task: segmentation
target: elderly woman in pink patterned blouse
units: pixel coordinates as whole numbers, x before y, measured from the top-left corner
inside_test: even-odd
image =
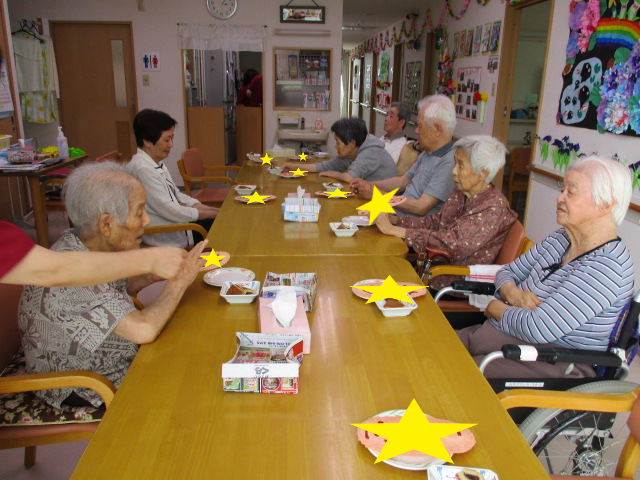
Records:
[[[498,171],[504,166],[506,150],[501,142],[490,136],[479,135],[465,137],[455,142],[455,163],[452,173],[456,188],[444,204],[440,212],[424,217],[397,217],[382,213],[377,217],[376,224],[382,233],[403,238],[408,246],[419,252],[424,251],[426,246],[450,250],[452,254],[452,265],[490,264],[494,261],[512,224],[516,221],[517,215],[509,206],[507,198],[490,183]],[[431,287],[436,290],[448,285],[453,277],[442,276],[434,278]]]

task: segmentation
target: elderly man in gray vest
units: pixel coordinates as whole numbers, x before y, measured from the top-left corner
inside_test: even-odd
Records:
[[[54,287],[26,286],[20,303],[19,322],[28,373],[42,373],[73,370],[87,370],[102,374],[118,386],[124,377],[138,349],[138,344],[152,343],[169,320],[188,286],[192,283],[205,261],[199,257],[206,241],[194,247],[188,254],[178,275],[167,283],[156,301],[142,311],[137,310],[129,296],[161,278],[150,275],[145,275],[84,287]],[[51,248],[56,251],[75,251],[114,252],[139,249],[143,230],[150,222],[145,210],[146,194],[143,185],[121,165],[111,162],[86,164],[76,169],[67,180],[65,188],[65,201],[67,212],[75,227],[64,232],[62,236]],[[78,387],[36,391],[37,395],[54,407],[100,405],[102,401],[98,393]]]
[[[369,182],[355,178],[350,184],[350,189],[366,199],[370,199],[375,185],[383,194],[398,188],[407,201],[393,208],[398,215],[422,216],[437,213],[454,188],[452,173],[454,163],[453,134],[456,124],[456,115],[454,105],[448,97],[441,95],[432,95],[424,98],[418,103],[419,111],[416,131],[424,150],[407,173],[384,180]]]

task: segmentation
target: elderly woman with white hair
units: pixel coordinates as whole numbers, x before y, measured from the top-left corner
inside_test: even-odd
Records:
[[[567,172],[561,192],[557,199],[556,218],[561,227],[519,258],[499,270],[495,278],[496,299],[489,304],[484,314],[490,319],[482,324],[459,330],[457,334],[478,364],[488,353],[498,350],[505,344],[563,347],[602,351],[607,349],[612,329],[634,292],[634,268],[628,249],[617,235],[617,228],[621,223],[629,206],[632,188],[632,178],[627,167],[611,159],[593,156],[580,160]],[[560,363],[553,365],[542,362],[522,362],[500,359],[488,364],[485,374],[488,378],[594,377],[594,369],[588,365]]]
[[[506,150],[502,143],[490,136],[468,136],[459,140],[453,145],[455,162],[453,170],[453,181],[456,188],[448,198],[439,212],[425,217],[397,217],[395,227],[389,214],[380,214],[376,220],[376,224],[382,233],[403,238],[408,246],[420,253],[428,246],[449,250],[453,253],[451,261],[455,265],[492,264],[501,248],[511,226],[516,221],[517,215],[510,207],[504,195],[490,183],[498,171],[504,166]],[[438,276],[433,281],[431,287],[437,290],[449,285],[455,277],[449,276]]]
[[[87,370],[102,374],[118,387],[138,349],[138,345],[153,342],[170,318],[187,287],[192,283],[204,262],[199,256],[206,242],[201,242],[187,255],[177,276],[167,282],[158,299],[142,311],[137,311],[129,295],[161,278],[150,275],[142,275],[84,287],[45,287],[29,285],[24,288],[19,310],[19,322],[28,373],[43,373],[73,370]],[[145,189],[138,180],[127,172],[126,167],[112,162],[86,164],[78,168],[68,177],[65,187],[65,202],[68,214],[76,228],[65,231],[60,239],[52,246],[52,250],[60,252],[121,252],[139,248],[144,227],[150,223],[145,209],[146,201]],[[103,402],[96,392],[85,389],[62,388],[37,391],[37,395],[54,407],[99,405]]]

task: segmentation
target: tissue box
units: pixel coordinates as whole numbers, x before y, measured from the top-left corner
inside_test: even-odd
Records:
[[[296,153],[295,149],[288,148],[286,149],[276,149],[266,150],[266,154],[267,154],[272,157],[277,158],[286,157],[296,155]]]
[[[261,298],[275,298],[280,286],[292,286],[297,288],[295,289],[303,294],[303,299],[306,311],[308,312],[312,311],[313,304],[316,295],[317,281],[317,275],[314,273],[295,273],[279,274],[271,272],[267,272],[262,289]]]
[[[447,465],[438,465],[436,466],[432,466],[427,469],[427,480],[458,480],[457,473],[466,468],[467,469],[481,473],[485,480],[499,480],[498,476],[492,471],[487,469],[466,467]]]
[[[303,338],[299,335],[277,335],[236,332],[238,347],[233,358],[222,365],[223,390],[234,392],[267,393],[296,394],[298,390],[299,369],[303,358]]]
[[[304,193],[301,201],[295,193],[290,193],[285,199],[285,203],[282,204],[284,220],[288,221],[303,222],[317,222],[319,218],[319,214],[321,207],[317,198],[310,198],[310,194]]]
[[[258,314],[260,322],[260,332],[270,334],[290,334],[301,335],[303,338],[303,354],[310,354],[311,334],[302,296],[296,297],[297,303],[296,312],[290,327],[286,328],[280,326],[277,321],[270,305],[276,298],[260,298],[259,303]]]

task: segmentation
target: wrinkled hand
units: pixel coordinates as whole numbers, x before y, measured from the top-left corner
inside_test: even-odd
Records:
[[[299,168],[299,164],[295,164],[288,162],[286,162],[281,165],[282,169],[283,167],[283,172],[295,171],[296,170]]]
[[[349,186],[352,192],[358,194],[361,198],[369,200],[372,198],[373,190],[373,184],[364,180],[360,178],[355,178],[357,179],[352,180]]]
[[[153,247],[141,250],[148,253],[151,258],[151,264],[150,273],[152,274],[151,278],[155,281],[166,279],[172,279],[177,276],[182,266],[187,253],[184,249],[173,247]]]
[[[319,176],[340,179],[340,172],[334,171],[324,171],[319,173]]]
[[[206,263],[205,259],[200,257],[205,247],[209,241],[205,239],[204,241],[200,242],[191,249],[187,254],[184,262],[175,280],[183,283],[187,285],[191,284],[196,277],[200,270]]]
[[[539,306],[542,302],[535,293],[521,290],[514,283],[510,282],[501,287],[500,294],[504,300],[513,306],[533,310]]]

